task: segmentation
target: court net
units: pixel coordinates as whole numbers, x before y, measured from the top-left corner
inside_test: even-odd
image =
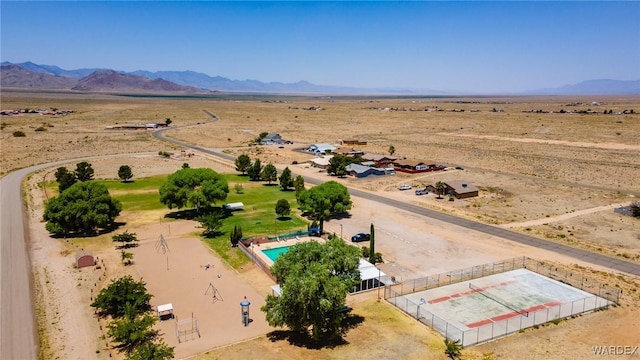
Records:
[[[528,318],[529,312],[524,310],[518,309],[517,307],[510,304],[506,301],[490,293],[484,289],[476,286],[469,282],[469,288],[475,292],[486,297],[519,314]]]

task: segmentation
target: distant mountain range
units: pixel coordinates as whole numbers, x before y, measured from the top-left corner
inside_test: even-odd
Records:
[[[219,76],[210,76],[206,74],[190,71],[164,71],[152,72],[141,70],[130,72],[120,72],[108,69],[89,68],[85,69],[66,70],[54,65],[41,65],[30,62],[15,64],[3,61],[0,79],[2,87],[42,89],[63,89],[83,91],[101,91],[106,92],[127,91],[155,93],[209,93],[213,91],[220,92],[294,94],[368,95],[454,95],[475,94],[427,89],[379,88],[363,88],[317,85],[304,81],[292,83],[271,82],[267,83],[255,80],[234,80]],[[557,88],[533,90],[521,93],[503,95],[566,95],[591,94],[595,95],[622,94],[640,94],[640,81],[604,80],[590,80]]]

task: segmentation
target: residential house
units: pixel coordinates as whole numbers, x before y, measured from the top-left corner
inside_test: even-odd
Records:
[[[329,153],[334,151],[337,148],[335,146],[325,143],[319,143],[315,144],[312,144],[305,150],[311,153],[313,153],[317,155],[321,155]]]
[[[311,160],[311,165],[314,167],[318,168],[325,169],[328,167],[330,160],[333,156],[334,155],[327,155],[329,156],[318,157],[320,158],[315,158]]]
[[[473,197],[477,197],[479,194],[479,189],[474,185],[465,180],[455,180],[451,181],[444,182],[445,186],[445,193],[453,196],[457,198],[457,199],[461,199]]]
[[[366,154],[361,155],[361,158],[366,161],[373,161],[376,165],[378,167],[387,167],[393,163],[397,158],[389,155],[385,155],[369,153],[364,153]]]
[[[280,135],[281,134],[275,133],[269,133],[260,141],[262,145],[268,145],[279,144],[283,142],[283,140]]]
[[[417,160],[405,159],[401,159],[393,162],[393,165],[396,170],[399,171],[411,173],[423,172],[444,170],[445,166],[429,162]]]
[[[371,175],[385,175],[385,170],[383,169],[361,165],[356,163],[354,163],[346,166],[347,173],[353,176],[358,178],[362,178]]]

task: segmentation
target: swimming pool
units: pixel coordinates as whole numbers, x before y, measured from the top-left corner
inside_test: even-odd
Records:
[[[278,257],[283,253],[287,252],[291,246],[282,246],[284,247],[280,247],[274,248],[261,250],[271,261],[275,262]]]

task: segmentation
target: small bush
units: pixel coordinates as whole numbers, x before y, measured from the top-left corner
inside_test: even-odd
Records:
[[[26,134],[22,131],[14,131],[13,134],[14,137],[26,137]]]
[[[47,129],[45,127],[41,126],[35,129],[36,132],[47,131]]]

